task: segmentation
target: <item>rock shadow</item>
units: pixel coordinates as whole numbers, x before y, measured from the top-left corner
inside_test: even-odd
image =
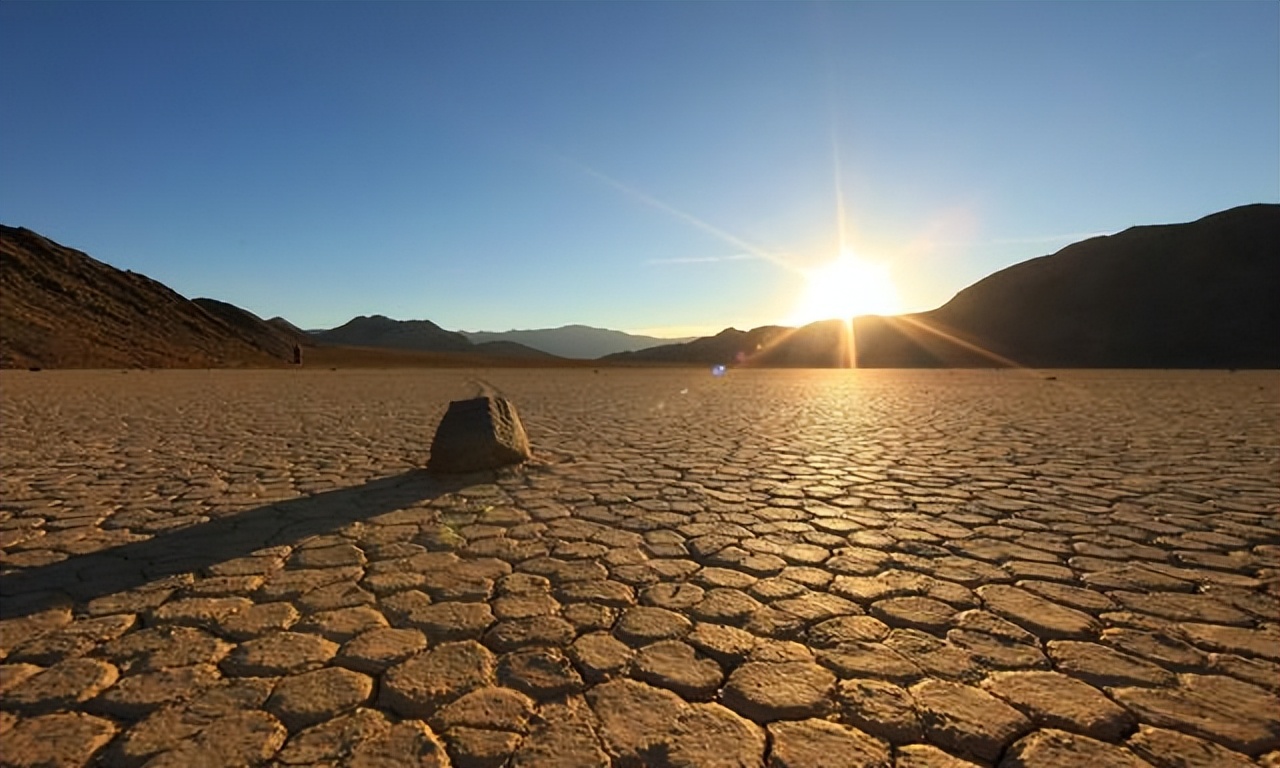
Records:
[[[440,476],[417,468],[395,476],[376,479],[361,485],[268,504],[155,535],[148,539],[72,557],[59,562],[0,574],[0,619],[17,618],[71,602],[80,603],[142,586],[179,574],[200,572],[214,565],[271,546],[292,545],[311,537],[333,532],[349,524],[425,502],[476,483],[492,481],[493,475]]]

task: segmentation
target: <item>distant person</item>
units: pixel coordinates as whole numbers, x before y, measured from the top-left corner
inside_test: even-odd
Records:
[[[298,366],[302,366],[302,349],[299,343],[295,343],[293,350],[293,363]]]

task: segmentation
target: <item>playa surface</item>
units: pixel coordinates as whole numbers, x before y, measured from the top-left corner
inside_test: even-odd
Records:
[[[5,371],[0,385],[0,765],[873,766],[1280,765],[1280,378],[1275,372],[786,371],[617,370],[301,371]],[[424,473],[433,432],[449,400],[474,396],[488,385],[516,403],[538,459],[525,467],[488,476],[437,478]]]

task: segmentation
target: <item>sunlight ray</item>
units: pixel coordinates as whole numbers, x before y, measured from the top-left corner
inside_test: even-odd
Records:
[[[586,174],[637,200],[686,222],[728,243],[740,248],[757,257],[793,272],[801,271],[785,258],[774,253],[767,251],[697,217],[618,180],[586,164],[566,156],[560,155],[561,160],[570,164]]]
[[[1031,370],[1012,359],[1000,355],[977,344],[968,341],[908,315],[900,315],[889,319],[892,321],[905,323],[950,342],[994,362],[1000,363],[1002,366],[1022,370]]]

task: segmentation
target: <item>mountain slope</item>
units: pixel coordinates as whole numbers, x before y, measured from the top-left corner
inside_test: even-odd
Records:
[[[318,343],[372,348],[396,349],[435,352],[460,352],[505,357],[535,359],[539,358],[554,359],[554,355],[511,341],[493,341],[475,344],[461,333],[446,330],[427,320],[396,320],[380,315],[359,316],[336,328],[310,332],[311,337]]]
[[[267,352],[277,359],[284,360],[291,359],[295,343],[301,343],[299,339],[271,322],[263,320],[253,313],[231,304],[208,298],[194,298],[192,302],[234,330],[240,338],[247,340],[256,347]]]
[[[961,291],[951,301],[932,311],[892,317],[855,317],[851,344],[841,321],[818,322],[798,329],[730,331],[691,343],[614,356],[609,359],[711,364],[735,362],[738,351],[755,349],[749,334],[768,335],[770,342],[747,354],[744,365],[838,367],[853,355],[859,367],[962,367],[1019,365],[1031,367],[1177,368],[1280,367],[1280,205],[1257,204],[1227,210],[1190,223],[1135,227],[1111,236],[1093,238],[999,271]]]
[[[258,347],[254,340],[162,284],[140,274],[118,270],[76,250],[58,244],[28,229],[0,226],[0,367],[189,367],[271,365],[285,361]]]
[[[925,321],[1024,365],[1066,367],[1273,367],[1280,363],[1280,205],[1259,204],[1227,210],[1190,223],[1140,227],[1070,245],[1053,255],[1027,261],[991,275],[957,294],[951,301],[926,315]]]
[[[561,357],[576,359],[594,359],[620,352],[635,351],[657,346],[691,341],[692,338],[666,339],[583,325],[567,325],[556,328],[525,330],[514,330],[503,332],[461,332],[471,341],[477,343],[496,341],[514,342]]]

